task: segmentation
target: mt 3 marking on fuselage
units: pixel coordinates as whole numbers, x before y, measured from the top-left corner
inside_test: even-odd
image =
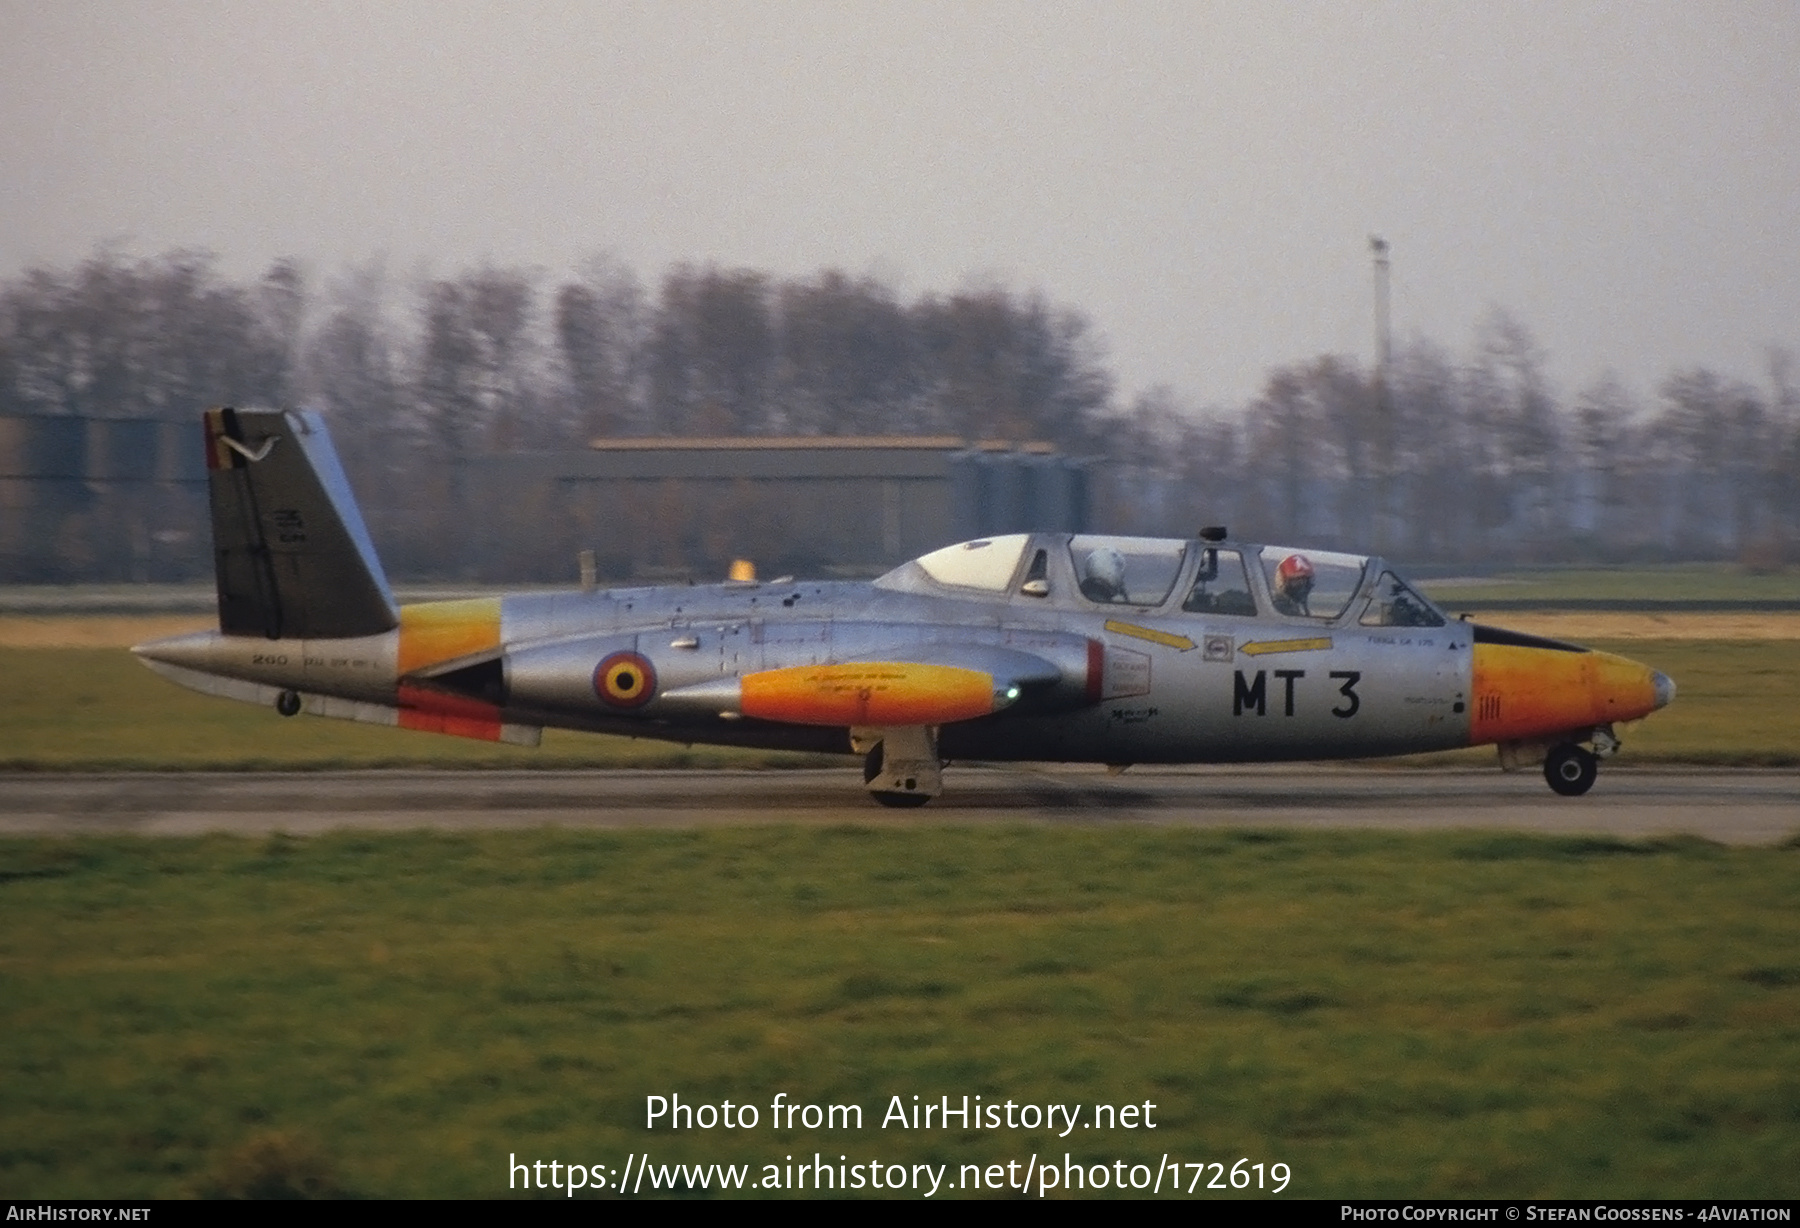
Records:
[[[939,793],[944,762],[959,759],[1095,762],[1109,765],[1325,759],[1403,754],[1496,743],[1508,768],[1543,761],[1549,785],[1565,795],[1587,791],[1599,760],[1618,748],[1614,724],[1643,717],[1674,697],[1668,677],[1625,658],[1448,618],[1379,558],[1227,541],[1221,530],[1190,540],[1057,533],[1004,535],[949,546],[902,565],[871,583],[779,583],[619,589],[396,605],[318,415],[222,409],[204,415],[221,630],[156,641],[133,650],[155,671],[204,692],[300,712],[532,745],[546,726],[704,743],[862,754],[870,794],[888,805],[918,805]]]

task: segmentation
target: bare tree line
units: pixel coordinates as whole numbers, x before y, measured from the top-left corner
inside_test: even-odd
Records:
[[[456,455],[497,448],[565,446],[600,435],[940,433],[1087,442],[1086,424],[1106,413],[1111,383],[1089,321],[1038,296],[992,287],[905,302],[886,284],[829,270],[808,279],[778,280],[760,272],[679,265],[669,269],[654,296],[624,266],[600,258],[557,282],[536,271],[485,266],[446,277],[422,276],[401,285],[378,264],[347,271],[314,288],[293,261],[278,261],[253,285],[229,283],[204,254],[177,252],[139,260],[103,250],[73,270],[34,269],[0,286],[0,405],[6,413],[150,417],[186,416],[196,405],[226,400],[319,403],[339,422],[408,431]]]
[[[1270,371],[1260,395],[1241,408],[1189,413],[1167,389],[1150,390],[1131,405],[1113,451],[1155,494],[1137,504],[1138,524],[1227,520],[1247,538],[1315,541],[1383,552],[1412,562],[1600,562],[1730,558],[1758,568],[1781,566],[1800,539],[1800,385],[1791,355],[1770,346],[1763,388],[1703,367],[1672,370],[1643,401],[1615,373],[1603,373],[1560,402],[1545,373],[1546,355],[1526,326],[1503,310],[1489,310],[1468,353],[1458,358],[1432,339],[1416,338],[1396,352],[1382,397],[1372,373],[1344,357],[1325,355]]]
[[[454,571],[446,529],[465,509],[460,462],[494,451],[568,449],[600,436],[915,434],[1050,441],[1070,453],[1104,458],[1104,527],[1166,534],[1224,520],[1243,536],[1377,547],[1409,561],[1725,558],[1775,564],[1800,536],[1800,389],[1791,357],[1773,348],[1760,386],[1704,368],[1671,371],[1648,399],[1606,374],[1561,400],[1545,375],[1545,352],[1522,322],[1495,310],[1462,355],[1422,337],[1398,348],[1381,396],[1372,372],[1352,358],[1324,355],[1272,369],[1260,394],[1244,405],[1195,410],[1161,387],[1121,403],[1094,327],[1080,312],[1000,285],[906,298],[878,279],[829,271],[790,280],[751,270],[677,264],[650,289],[628,267],[600,257],[567,274],[488,266],[401,278],[372,263],[315,281],[286,259],[248,283],[227,279],[205,254],[178,251],[141,259],[103,248],[74,269],[35,268],[0,284],[0,416],[72,416],[189,422],[209,403],[311,405],[325,410],[378,530],[418,570]]]

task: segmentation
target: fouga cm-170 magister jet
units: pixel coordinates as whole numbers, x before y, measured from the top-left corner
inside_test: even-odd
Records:
[[[318,715],[532,745],[547,726],[678,741],[861,754],[869,793],[887,806],[919,806],[941,791],[943,765],[952,760],[1173,764],[1359,758],[1495,744],[1507,769],[1538,763],[1556,793],[1581,795],[1619,743],[1613,727],[1664,707],[1675,694],[1670,678],[1637,662],[1572,645],[1448,618],[1379,558],[1236,542],[1210,528],[1191,540],[1062,533],[1006,534],[944,547],[866,583],[748,582],[488,597],[397,606],[318,414],[217,408],[204,414],[220,629],[156,641],[133,650],[156,672],[202,692]]]

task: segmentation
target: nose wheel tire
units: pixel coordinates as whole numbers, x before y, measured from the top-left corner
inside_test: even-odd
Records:
[[[1598,760],[1594,755],[1581,747],[1573,744],[1564,744],[1552,748],[1547,755],[1544,764],[1545,779],[1553,791],[1562,796],[1579,796],[1588,792],[1597,778]]]

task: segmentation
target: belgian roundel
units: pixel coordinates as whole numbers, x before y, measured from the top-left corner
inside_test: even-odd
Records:
[[[603,659],[596,668],[593,677],[595,690],[602,701],[615,708],[634,709],[648,702],[655,693],[655,672],[650,662],[640,654],[622,650]]]

